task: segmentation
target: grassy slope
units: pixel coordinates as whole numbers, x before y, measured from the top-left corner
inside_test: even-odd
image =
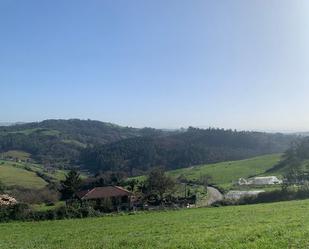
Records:
[[[63,170],[55,170],[53,173],[45,172],[42,166],[38,164],[35,164],[19,162],[0,160],[0,181],[4,183],[7,186],[20,186],[26,188],[35,188],[37,189],[42,188],[48,184],[34,172],[41,172],[51,177],[56,181],[64,180],[66,175],[67,171]],[[32,171],[27,170],[29,167]],[[84,177],[84,175],[81,176]]]
[[[202,175],[208,175],[212,177],[212,183],[213,183],[225,188],[229,187],[235,181],[242,177],[246,178],[252,176],[261,175],[267,170],[273,167],[280,160],[281,154],[271,154],[248,159],[244,160],[236,161],[225,162],[213,164],[196,166],[195,167],[187,168],[171,171],[170,172],[171,175],[177,177],[183,174],[187,179],[197,180]],[[275,175],[281,175],[276,173],[271,173]]]
[[[36,189],[42,188],[47,185],[47,182],[46,182],[41,178],[36,175],[36,173],[32,172],[29,171],[20,167],[17,167],[13,166],[15,163],[3,161],[0,161],[0,181],[2,182],[7,186],[13,186],[15,185],[20,186],[26,188],[38,188]]]
[[[0,224],[0,248],[8,248],[15,249],[19,248],[28,249],[32,248],[43,249],[56,249],[60,248],[73,249],[150,249],[154,248],[169,249],[185,249],[224,248],[242,249],[309,248],[309,215],[309,200],[304,201],[296,201],[259,205],[227,207],[219,208],[191,209],[176,211],[147,213],[143,214],[75,220],[52,221],[25,223],[16,223]]]
[[[3,153],[0,153],[0,157],[7,158],[14,158],[25,161],[29,159],[30,159],[31,154],[28,153],[23,151],[13,150],[8,151]]]

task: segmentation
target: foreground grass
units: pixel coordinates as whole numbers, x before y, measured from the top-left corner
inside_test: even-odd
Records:
[[[194,180],[198,180],[201,175],[206,175],[211,176],[212,180],[211,179],[212,183],[220,186],[224,188],[229,188],[233,182],[237,181],[241,177],[246,178],[259,175],[263,175],[266,171],[270,169],[277,164],[280,160],[282,154],[269,154],[271,155],[266,155],[243,160],[223,162],[214,164],[202,165],[171,171],[170,170],[169,174],[176,177],[183,175],[188,179]],[[277,175],[281,174],[271,173]]]
[[[258,205],[230,207],[197,209],[163,212],[156,212],[132,215],[74,220],[0,224],[0,248],[36,249],[58,249],[62,248],[71,249],[124,249],[179,248],[194,248],[198,249],[213,248],[253,249],[296,248],[309,248],[309,200],[305,201],[297,201]]]

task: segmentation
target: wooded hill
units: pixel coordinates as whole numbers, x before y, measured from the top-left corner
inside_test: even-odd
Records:
[[[80,152],[88,146],[110,143],[124,139],[140,136],[146,136],[161,133],[161,131],[146,128],[144,129],[138,129],[126,127],[122,127],[114,124],[97,121],[72,119],[73,120],[46,120],[42,122],[36,122],[10,126],[4,126],[0,127],[0,152],[4,152],[10,150],[21,150],[30,153],[32,158],[38,162],[57,167],[66,167],[78,164]]]
[[[271,134],[255,132],[239,132],[230,130],[218,129],[202,129],[190,128],[186,131],[162,136],[140,137],[131,138],[119,141],[114,143],[86,148],[82,154],[82,161],[87,168],[93,171],[102,171],[115,170],[128,172],[132,176],[146,171],[155,166],[162,166],[168,169],[174,169],[188,167],[194,165],[219,162],[230,160],[237,160],[265,154],[282,152],[289,148],[291,143],[297,139],[295,136],[290,136],[279,134]]]
[[[237,160],[270,153],[284,152],[297,137],[292,135],[272,134],[257,132],[242,132],[220,129],[204,129],[188,128],[187,130],[165,131],[149,128],[140,129],[120,126],[114,124],[97,121],[72,119],[73,120],[48,120],[39,122],[0,127],[0,152],[12,150],[21,150],[31,154],[31,158],[37,162],[49,167],[66,168],[78,166],[93,172],[104,171],[123,171],[130,175],[134,175],[146,171],[155,166],[162,166],[168,169],[174,169],[199,164],[219,162],[229,160]]]

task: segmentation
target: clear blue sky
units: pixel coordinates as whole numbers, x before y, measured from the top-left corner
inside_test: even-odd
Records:
[[[71,0],[34,1],[0,0],[0,121],[35,121],[50,118],[88,118],[139,127],[145,126],[173,128],[190,126],[210,126],[241,129],[276,130],[309,130],[309,0],[224,0],[220,1],[194,0],[91,0],[87,1]]]

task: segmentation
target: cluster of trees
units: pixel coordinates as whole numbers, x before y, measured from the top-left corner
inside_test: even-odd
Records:
[[[276,171],[280,170],[281,172],[285,172],[285,176],[286,180],[294,184],[298,184],[302,182],[309,181],[309,163],[307,162],[309,159],[309,137],[305,137],[294,142],[292,144],[285,152],[282,157],[282,159],[276,166],[269,170],[269,172]]]
[[[111,171],[109,170],[123,171],[131,175],[137,175],[150,169],[157,166],[161,166],[168,169],[172,169],[191,166],[192,165],[217,162],[229,160],[237,160],[268,153],[282,152],[288,148],[291,143],[297,137],[278,134],[271,134],[255,132],[239,132],[230,130],[218,129],[198,129],[192,127],[183,132],[179,132],[163,136],[159,136],[137,137],[123,140],[113,143],[89,147],[84,150],[81,156],[81,161],[86,167],[94,172],[101,171]]]

